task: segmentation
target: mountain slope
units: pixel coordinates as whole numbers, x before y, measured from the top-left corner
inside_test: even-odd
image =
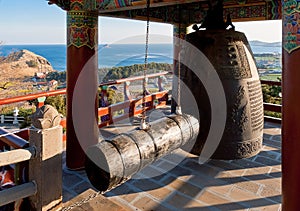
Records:
[[[0,80],[12,78],[23,78],[29,76],[34,76],[35,73],[40,72],[50,72],[54,71],[49,61],[43,57],[27,50],[19,50],[21,51],[14,52],[5,57],[1,57],[0,60]]]

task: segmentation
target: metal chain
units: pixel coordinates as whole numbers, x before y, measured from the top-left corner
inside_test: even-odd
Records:
[[[62,209],[62,211],[68,211],[73,209],[77,207],[81,207],[83,204],[87,203],[97,197],[101,194],[102,194],[104,193],[100,191],[95,193],[90,194],[87,198],[83,199],[82,200],[71,205]]]
[[[148,57],[149,41],[149,37],[150,13],[150,0],[147,0],[147,6],[146,10],[147,14],[147,19],[146,34],[145,53],[144,65],[143,76],[143,90],[142,109],[142,114],[141,125],[141,129],[148,129],[148,125],[149,126],[146,122],[146,105],[145,100],[147,92],[147,81],[146,77],[148,66]]]
[[[177,87],[177,102],[176,113],[178,114],[182,114],[181,107],[181,26],[181,8],[179,5],[179,23],[178,28],[179,26],[178,35],[179,33],[178,41],[179,39],[178,46],[179,50],[178,51],[178,60],[177,62],[178,66],[178,70]]]
[[[82,199],[82,200],[62,209],[62,211],[68,211],[73,209],[77,207],[81,207],[83,204],[87,203],[100,195],[103,195],[108,192],[114,188],[116,188],[120,186],[126,182],[129,178],[123,178],[125,179],[118,184],[113,187],[110,188],[104,191],[101,191],[94,193],[91,194],[84,199]]]
[[[181,60],[180,56],[180,52],[179,50],[178,59],[178,72],[177,87],[177,94],[178,92],[177,96],[178,100],[177,98],[177,106],[180,107],[181,107],[181,83],[180,79],[181,81],[181,65],[180,61],[181,63],[180,59]],[[180,40],[179,42],[179,47],[180,45]]]

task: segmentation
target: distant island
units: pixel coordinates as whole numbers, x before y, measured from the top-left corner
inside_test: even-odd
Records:
[[[266,42],[254,40],[253,41],[249,41],[250,46],[261,46],[276,47],[280,47],[282,46],[282,42],[272,42],[268,43],[270,42]]]

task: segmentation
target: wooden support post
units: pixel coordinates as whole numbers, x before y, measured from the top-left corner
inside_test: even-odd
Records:
[[[30,131],[30,146],[35,146],[37,152],[35,158],[29,161],[29,181],[35,181],[37,185],[37,192],[34,196],[30,197],[30,202],[34,210],[41,210],[60,209],[62,201],[62,132],[62,128],[59,124],[61,119],[57,119],[58,115],[57,111],[52,106],[52,110],[48,104],[47,106],[42,107],[43,110],[38,110],[33,118],[33,124],[36,128],[40,125],[39,129]],[[49,122],[54,123],[50,125],[46,123]],[[42,117],[37,114],[43,113]]]
[[[300,52],[299,31],[297,30],[299,27],[298,18],[300,14],[297,5],[291,9],[290,2],[283,1],[283,55],[282,88],[283,103],[282,106],[283,115],[282,122],[282,198],[283,196],[282,205],[283,211],[297,210],[299,209],[300,177],[300,164],[299,166],[300,155],[299,151],[300,145],[300,111],[299,107],[300,101],[299,95],[300,91],[300,73],[299,69],[300,65]],[[297,23],[294,25],[291,23]]]
[[[164,87],[163,82],[164,76],[159,76],[157,79],[157,85],[159,90],[158,91],[160,92],[165,90]]]
[[[41,108],[44,104],[46,99],[46,97],[39,97],[38,99],[37,97],[38,105],[37,103],[37,108]]]
[[[147,86],[148,88],[148,83],[149,79],[146,75],[145,82],[146,80],[146,86],[145,95],[149,95],[152,93],[148,90]]]
[[[84,5],[86,5],[87,1],[70,0],[70,9],[67,14],[67,70],[67,125],[66,129],[67,133],[66,160],[66,164],[68,168],[74,170],[83,168],[85,156],[84,150],[90,145],[97,143],[98,139],[98,92],[97,94],[98,85],[98,14],[96,10],[85,11]],[[94,111],[88,108],[87,104],[93,104]],[[96,93],[92,96],[94,92]]]
[[[108,97],[108,86],[104,85],[105,86],[101,86],[101,98],[100,107],[105,107],[109,106]]]
[[[130,86],[130,82],[129,81],[125,81],[127,82],[124,82],[124,101],[131,100],[132,100],[132,98],[129,87]]]
[[[100,107],[105,107],[109,106],[108,97],[108,86],[104,85],[105,86],[101,86],[101,92]],[[108,115],[101,116],[100,121],[101,119],[101,123],[106,121],[110,120],[110,114],[106,114]]]
[[[127,81],[123,83],[124,89],[123,87],[124,93],[123,91],[124,97],[124,101],[131,101],[132,99],[132,98],[129,87],[130,85],[130,81]],[[131,109],[130,111],[130,106],[126,108],[124,108],[124,112],[125,114],[128,113],[129,115],[127,116],[130,116],[130,113]]]

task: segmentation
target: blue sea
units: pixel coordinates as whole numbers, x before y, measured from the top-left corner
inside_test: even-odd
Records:
[[[98,50],[99,58],[99,67],[103,67],[126,66],[136,64],[144,64],[145,44],[113,44],[111,45],[100,45]],[[66,70],[66,45],[2,45],[0,48],[0,56],[6,56],[12,52],[21,50],[26,49],[44,57],[50,62],[55,70],[62,71]],[[150,44],[149,51],[148,62],[169,63],[171,64],[173,61],[173,44]],[[281,45],[274,46],[262,45],[254,45],[251,46],[253,53],[281,53]]]

